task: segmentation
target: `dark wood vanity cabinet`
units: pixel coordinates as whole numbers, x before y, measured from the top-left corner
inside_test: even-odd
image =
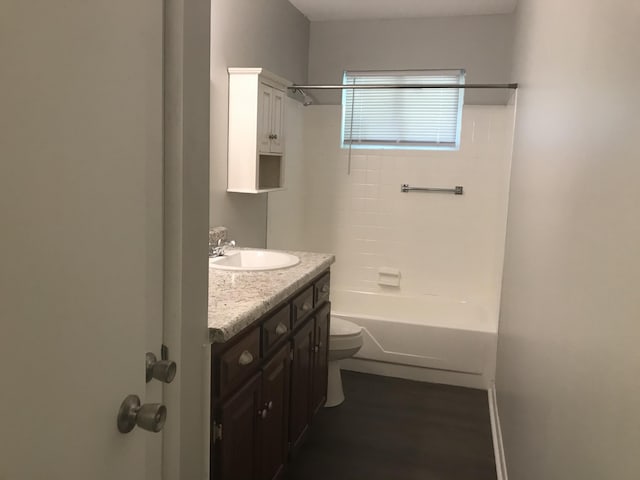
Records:
[[[291,378],[291,396],[290,427],[291,453],[295,454],[304,438],[312,419],[324,404],[326,400],[328,364],[328,353],[330,310],[330,302],[325,302],[315,313],[312,319],[294,335],[292,342],[293,356]]]
[[[211,480],[274,480],[282,478],[289,458],[301,445],[313,417],[324,404],[326,397],[330,314],[329,291],[329,271],[294,293],[290,298],[266,314],[249,328],[224,344],[214,344],[212,351],[212,415]]]
[[[228,400],[224,402],[220,410],[218,428],[224,424],[224,442],[219,442],[217,456],[218,462],[211,467],[216,467],[219,478],[232,479],[259,479],[259,459],[257,455],[260,444],[260,417],[255,413],[261,410],[261,375],[254,376],[236,393]]]
[[[315,324],[313,354],[313,371],[311,376],[312,380],[311,401],[311,415],[314,416],[324,405],[326,401],[327,391],[329,331],[330,315],[331,310],[330,303],[326,302],[315,315]]]
[[[307,431],[310,421],[311,390],[312,386],[313,352],[314,326],[314,320],[312,319],[294,335],[292,343],[294,353],[292,362],[291,379],[290,437],[292,453],[297,451]]]

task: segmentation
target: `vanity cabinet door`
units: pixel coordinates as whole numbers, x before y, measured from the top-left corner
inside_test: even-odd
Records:
[[[218,478],[225,480],[243,480],[260,478],[260,454],[262,411],[261,393],[262,377],[260,372],[253,377],[234,395],[222,405],[220,419],[224,429],[222,440],[218,443],[219,453],[213,461],[215,470],[219,473]]]
[[[288,417],[290,386],[290,346],[287,342],[263,368],[262,383],[262,407],[267,412],[262,421],[262,447],[261,451],[262,479],[267,480],[273,480],[282,478],[288,454]]]
[[[292,453],[296,451],[307,431],[310,417],[311,394],[313,366],[313,355],[314,323],[311,318],[297,333],[293,338],[293,360],[291,366],[291,392],[290,415],[290,440],[292,448]]]
[[[326,401],[327,389],[329,332],[330,324],[331,304],[327,302],[317,313],[315,317],[315,324],[313,354],[312,396],[312,415],[315,415],[324,405]]]

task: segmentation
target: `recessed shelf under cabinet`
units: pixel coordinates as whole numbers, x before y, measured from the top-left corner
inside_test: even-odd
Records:
[[[243,193],[261,193],[284,189],[284,184],[285,138],[284,125],[286,88],[292,83],[285,79],[260,68],[229,68],[229,123],[228,146],[228,180],[227,191]]]

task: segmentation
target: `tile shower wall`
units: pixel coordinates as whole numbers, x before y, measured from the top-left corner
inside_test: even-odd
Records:
[[[333,288],[407,295],[432,295],[450,298],[479,300],[497,311],[503,258],[511,151],[513,108],[509,106],[464,106],[460,151],[444,151],[352,150],[351,173],[347,174],[348,152],[339,147],[341,106],[313,106],[304,109],[304,187],[295,194],[284,192],[277,209],[270,204],[269,217],[284,219],[299,201],[304,205],[304,234],[298,245],[287,245],[305,250],[334,252],[338,258],[332,270]],[[464,185],[464,196],[433,193],[401,193],[400,185],[404,183],[416,186],[445,187]],[[382,266],[400,270],[401,278],[399,288],[378,285],[378,271]],[[281,241],[269,241],[270,247],[278,247]]]

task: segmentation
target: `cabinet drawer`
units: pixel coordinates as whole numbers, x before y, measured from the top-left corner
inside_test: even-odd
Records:
[[[329,301],[330,293],[330,275],[331,274],[327,273],[315,282],[314,288],[315,290],[315,306],[318,306],[327,301]]]
[[[314,287],[310,286],[293,299],[292,304],[292,327],[294,327],[310,315],[313,310]]]
[[[221,355],[220,360],[220,375],[219,380],[220,394],[222,395],[232,387],[246,378],[252,373],[260,362],[260,328],[255,328],[235,345]]]
[[[289,303],[267,319],[262,326],[262,340],[263,356],[267,356],[271,352],[272,348],[278,345],[280,341],[287,337],[290,330],[290,317],[291,309]]]

